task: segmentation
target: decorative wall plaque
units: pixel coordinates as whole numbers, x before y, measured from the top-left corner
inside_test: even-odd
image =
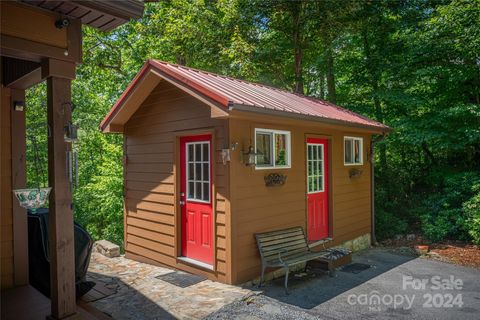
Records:
[[[267,187],[276,186],[281,186],[285,184],[287,177],[287,176],[282,174],[276,173],[272,173],[264,176],[265,184]]]
[[[349,177],[352,178],[357,178],[361,176],[363,172],[363,170],[357,168],[353,168],[349,170]]]

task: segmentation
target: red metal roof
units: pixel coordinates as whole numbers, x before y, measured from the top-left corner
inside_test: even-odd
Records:
[[[154,68],[213,100],[227,109],[239,109],[243,110],[273,113],[278,113],[284,115],[300,116],[307,119],[311,117],[314,120],[324,120],[328,122],[342,123],[373,128],[383,131],[391,130],[388,126],[323,100],[313,98],[260,84],[245,81],[208,72],[155,60],[149,60],[132,82],[102,122],[101,128],[104,129],[113,116],[120,110],[123,101],[134,87],[136,82],[147,69]]]

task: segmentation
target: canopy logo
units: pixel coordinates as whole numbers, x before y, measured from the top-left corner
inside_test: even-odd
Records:
[[[412,306],[415,299],[415,295],[410,296],[406,295],[398,294],[387,294],[381,295],[378,291],[374,290],[367,294],[362,294],[358,295],[352,294],[348,296],[347,301],[350,305],[359,305],[368,306],[370,311],[381,311],[381,306],[391,307],[395,309],[400,308],[406,310],[410,310]]]
[[[416,298],[423,308],[459,308],[463,307],[463,297],[461,293],[455,293],[455,291],[459,291],[463,289],[464,284],[462,280],[453,276],[447,278],[443,278],[439,276],[433,276],[429,278],[415,278],[411,276],[403,276],[402,283],[402,290],[406,291],[408,290],[416,292],[413,294],[385,294],[381,295],[378,291],[374,290],[369,293],[359,294],[352,294],[348,295],[347,300],[348,304],[355,305],[368,306],[370,311],[381,311],[381,306],[396,309],[411,310]],[[425,294],[414,294],[421,291],[425,291]]]

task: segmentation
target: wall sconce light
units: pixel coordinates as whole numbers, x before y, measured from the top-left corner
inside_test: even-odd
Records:
[[[255,166],[256,164],[256,157],[264,154],[260,153],[256,153],[253,146],[249,146],[248,151],[249,152],[243,153],[244,157],[244,164],[247,166]]]
[[[223,165],[224,165],[231,160],[230,153],[230,149],[222,149],[221,154]]]
[[[14,111],[24,111],[25,103],[24,101],[14,101],[13,104]]]

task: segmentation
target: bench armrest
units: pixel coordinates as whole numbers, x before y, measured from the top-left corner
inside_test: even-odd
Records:
[[[284,263],[284,261],[282,259],[282,255],[283,253],[287,253],[288,251],[286,249],[282,249],[282,250],[278,252],[278,258],[280,262]]]

